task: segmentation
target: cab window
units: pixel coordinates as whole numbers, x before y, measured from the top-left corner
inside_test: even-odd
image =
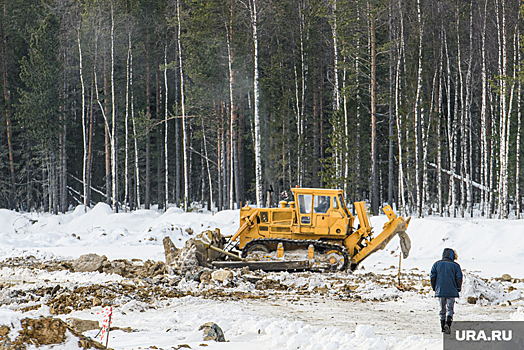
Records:
[[[333,199],[333,207],[334,209],[338,209],[338,204],[336,196],[334,196]]]
[[[298,195],[299,208],[300,214],[309,214],[311,213],[312,195]]]
[[[338,198],[340,202],[340,204],[347,216],[350,217],[350,215],[348,211],[343,198],[342,195],[339,195],[339,198]]]
[[[314,199],[314,213],[318,213],[322,214],[327,213],[330,207],[330,197],[328,196],[315,196]]]

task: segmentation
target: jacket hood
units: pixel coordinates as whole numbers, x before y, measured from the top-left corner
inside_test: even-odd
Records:
[[[455,254],[453,249],[449,248],[445,248],[442,254],[442,258],[448,258],[454,261],[455,259]]]

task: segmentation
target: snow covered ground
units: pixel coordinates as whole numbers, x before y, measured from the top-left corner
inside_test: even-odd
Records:
[[[411,257],[402,261],[403,275],[410,276],[418,288],[402,293],[391,285],[385,285],[366,274],[390,278],[398,272],[399,239],[394,239],[384,250],[370,256],[353,276],[360,300],[342,300],[339,293],[314,293],[300,296],[293,291],[259,299],[234,300],[188,296],[155,301],[149,304],[129,299],[114,309],[114,326],[131,327],[135,333],[111,332],[109,346],[116,349],[172,348],[185,343],[194,349],[205,343],[208,349],[442,349],[437,312],[437,303],[423,282],[433,262],[439,259],[443,248],[450,247],[457,250],[462,268],[466,271],[462,297],[458,300],[456,320],[524,320],[524,301],[524,277],[520,267],[524,261],[524,240],[520,237],[524,229],[524,220],[459,219],[430,217],[422,219],[412,219],[408,231],[412,244]],[[183,213],[180,209],[171,208],[165,212],[146,210],[116,214],[104,203],[86,212],[80,205],[71,213],[56,215],[16,212],[0,209],[0,259],[33,256],[42,261],[53,259],[73,259],[87,253],[106,255],[110,260],[121,259],[164,260],[162,239],[169,235],[177,247],[182,247],[189,238],[205,229],[220,228],[223,235],[233,234],[239,226],[239,211]],[[67,286],[123,282],[122,276],[93,273],[72,273],[68,271],[48,271],[18,267],[4,267],[0,272],[0,283],[6,288],[29,288],[39,284]],[[291,287],[306,284],[312,288],[315,283],[329,283],[327,277],[315,275],[308,277],[281,273],[270,276]],[[2,303],[0,311],[0,322],[10,308],[9,318],[35,317],[50,314],[47,306],[22,312],[16,303]],[[227,343],[203,342],[199,325],[211,321],[217,323],[225,332]],[[66,316],[102,321],[101,306],[75,311]],[[381,232],[386,216],[370,218],[376,232]],[[476,306],[465,301],[468,296],[481,298]],[[499,281],[503,273],[511,275],[513,281]],[[186,282],[186,288],[202,288],[195,282]],[[69,343],[62,348],[76,348],[76,344]],[[87,331],[86,335],[95,336],[96,331]],[[357,283],[360,277],[368,276]]]

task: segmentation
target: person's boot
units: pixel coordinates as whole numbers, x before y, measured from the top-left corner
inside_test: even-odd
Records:
[[[440,321],[441,323],[441,332],[445,332],[445,330],[446,320],[442,320]]]
[[[450,334],[451,333],[452,317],[448,316],[446,320],[446,323],[444,327],[445,327],[445,332],[446,334]]]

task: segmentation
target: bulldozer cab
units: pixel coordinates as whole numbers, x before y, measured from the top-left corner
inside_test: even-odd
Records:
[[[296,222],[299,227],[298,233],[319,235],[324,236],[346,236],[348,232],[348,227],[352,227],[354,218],[348,211],[343,198],[343,190],[324,189],[296,188],[291,190],[293,191],[297,212]]]

